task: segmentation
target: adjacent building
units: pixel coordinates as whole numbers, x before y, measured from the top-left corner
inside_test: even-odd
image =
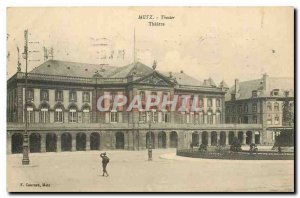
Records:
[[[270,77],[266,74],[264,74],[261,79],[240,82],[237,78],[234,83],[234,86],[229,89],[225,96],[226,116],[225,121],[226,123],[241,124],[241,123],[248,124],[260,124],[262,127],[264,132],[262,138],[263,142],[260,141],[257,134],[255,143],[268,144],[274,144],[276,134],[276,130],[287,125],[283,122],[283,104],[287,99],[292,112],[294,108],[294,78],[280,78]]]

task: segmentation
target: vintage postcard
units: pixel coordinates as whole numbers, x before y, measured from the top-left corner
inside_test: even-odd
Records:
[[[294,83],[294,8],[290,7],[51,7],[8,7],[7,12],[7,125],[6,133],[7,152],[7,192],[294,192]]]

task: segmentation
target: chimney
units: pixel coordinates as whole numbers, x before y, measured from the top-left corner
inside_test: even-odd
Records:
[[[239,90],[239,79],[235,79],[235,94],[237,94]]]
[[[269,89],[269,77],[266,72],[264,75],[263,73],[263,89],[264,91],[268,91]]]

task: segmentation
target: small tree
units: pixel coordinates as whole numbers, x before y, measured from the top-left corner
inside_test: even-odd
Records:
[[[235,137],[234,136],[233,141],[230,147],[230,150],[234,152],[238,152],[242,150],[241,147],[241,145],[237,137]]]

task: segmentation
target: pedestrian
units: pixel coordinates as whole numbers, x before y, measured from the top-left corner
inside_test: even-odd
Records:
[[[106,152],[102,153],[101,152],[100,156],[102,159],[103,174],[103,177],[106,173],[107,178],[109,176],[107,170],[106,169],[108,162],[109,164],[109,159],[106,155]]]

